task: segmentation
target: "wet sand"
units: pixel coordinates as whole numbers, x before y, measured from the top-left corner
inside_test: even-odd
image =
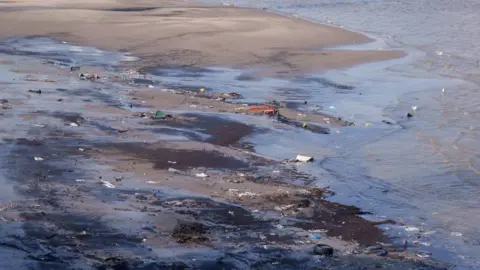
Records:
[[[50,1],[11,1],[0,3],[0,24],[10,26],[0,29],[0,37],[40,35],[51,36],[77,44],[95,46],[101,48],[130,52],[142,58],[142,62],[137,62],[138,66],[193,67],[219,66],[239,68],[261,68],[268,74],[295,74],[323,69],[344,67],[367,62],[390,59],[402,56],[402,51],[379,51],[324,50],[328,47],[348,44],[369,42],[368,37],[338,28],[323,26],[298,19],[285,17],[259,10],[217,6],[179,1],[164,1],[160,3],[153,1],[87,1],[77,2],[48,0]]]

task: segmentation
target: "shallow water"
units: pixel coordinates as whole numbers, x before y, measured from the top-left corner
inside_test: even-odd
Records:
[[[333,87],[316,91],[313,85],[296,82],[286,82],[291,92],[275,90],[281,83],[264,80],[265,85],[255,84],[257,89],[262,88],[269,92],[263,97],[277,96],[288,99],[306,99],[320,103],[324,110],[354,121],[357,127],[344,129],[338,135],[325,138],[307,138],[299,134],[274,142],[260,138],[257,150],[268,153],[295,154],[301,149],[312,149],[305,146],[318,145],[316,156],[321,155],[323,160],[310,170],[326,179],[318,184],[328,183],[338,194],[334,199],[359,205],[379,215],[437,232],[428,239],[433,246],[424,248],[432,250],[434,256],[457,264],[457,269],[480,268],[479,200],[480,166],[479,120],[480,96],[479,78],[480,70],[480,3],[474,0],[408,1],[391,1],[359,0],[258,1],[240,0],[227,2],[242,6],[255,7],[362,32],[375,39],[374,43],[343,47],[343,49],[402,49],[410,54],[403,60],[363,65],[352,69],[331,71],[318,75],[327,80],[354,86],[354,89],[337,93]],[[412,106],[418,107],[412,120],[405,120],[406,113],[412,111]],[[399,125],[389,127],[379,121],[389,119]],[[214,4],[225,1],[207,1]],[[298,140],[294,145],[291,139]]]

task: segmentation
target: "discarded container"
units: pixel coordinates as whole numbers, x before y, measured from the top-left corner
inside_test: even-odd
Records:
[[[40,90],[29,90],[29,92],[38,94],[42,94],[42,90],[38,89]]]
[[[297,155],[295,159],[295,161],[300,162],[311,162],[315,159],[312,157],[300,155]]]
[[[76,127],[80,126],[76,123],[72,123],[74,122],[70,123],[70,126],[75,127]]]
[[[110,188],[115,188],[115,185],[114,185],[107,181],[103,180],[101,181],[105,187]]]
[[[159,110],[158,109],[155,113],[154,117],[157,118],[163,118],[165,117],[165,113]]]
[[[34,157],[34,160],[37,161],[43,161],[44,159],[40,157]]]
[[[311,239],[321,239],[321,236],[320,235],[312,234],[310,236]]]
[[[196,177],[204,178],[208,177],[208,175],[204,173],[198,173],[197,172]]]

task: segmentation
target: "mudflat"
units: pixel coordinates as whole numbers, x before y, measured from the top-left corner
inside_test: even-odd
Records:
[[[230,6],[213,6],[204,4],[180,1],[154,1],[150,0],[136,1],[120,0],[81,1],[49,0],[45,1],[32,0],[0,2],[0,24],[9,26],[0,28],[0,38],[15,36],[46,35],[81,45],[90,45],[105,49],[127,51],[143,59],[138,64],[145,66],[194,67],[217,66],[240,68],[267,68],[271,71],[286,74],[313,71],[321,69],[347,67],[356,64],[400,57],[404,53],[397,51],[324,50],[333,46],[363,43],[371,40],[365,36],[339,28],[321,25],[295,18],[282,16],[260,10],[239,8]]]

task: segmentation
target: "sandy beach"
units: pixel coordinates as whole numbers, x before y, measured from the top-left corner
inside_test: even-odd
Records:
[[[258,73],[286,76],[400,57],[404,53],[395,51],[364,51],[324,50],[332,46],[368,42],[368,38],[356,33],[251,9],[171,1],[98,1],[89,0],[78,3],[63,1],[0,1],[1,24],[0,37],[4,39],[0,53],[0,140],[1,181],[4,186],[1,216],[3,227],[0,248],[2,256],[13,258],[0,266],[18,269],[275,269],[444,269],[442,265],[411,253],[387,237],[379,226],[394,223],[390,220],[371,221],[361,217],[367,213],[358,208],[328,201],[332,191],[312,184],[317,176],[301,172],[298,168],[309,164],[289,155],[280,159],[256,153],[254,144],[248,141],[249,136],[275,131],[306,132],[315,136],[329,136],[333,127],[349,127],[355,123],[323,113],[307,113],[288,101],[265,101],[261,103],[244,103],[237,93],[195,89],[167,88],[148,71],[152,68],[202,68],[214,66],[258,69]],[[101,63],[112,61],[107,67],[95,64],[75,66],[72,56],[78,61]],[[348,85],[322,81],[339,89],[349,89]],[[112,56],[104,51],[121,51]],[[140,59],[123,63],[132,56]]]
[[[39,35],[46,35],[77,44],[94,46],[103,49],[126,51],[142,58],[141,66],[191,67],[220,66],[240,68],[264,68],[270,73],[297,73],[329,68],[347,67],[356,64],[400,57],[404,53],[397,51],[383,51],[323,50],[323,48],[339,45],[358,44],[370,41],[365,36],[338,28],[323,26],[302,20],[273,14],[259,10],[230,7],[222,7],[179,1],[109,1],[103,0],[74,3],[70,1],[10,1],[0,4],[1,15],[0,24],[10,26],[1,28],[0,37]]]

